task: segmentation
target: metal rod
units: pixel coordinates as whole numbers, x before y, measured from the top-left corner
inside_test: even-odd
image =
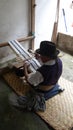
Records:
[[[63,13],[65,26],[66,30],[66,32],[68,32],[67,27],[66,20],[65,11],[66,10],[62,9]]]

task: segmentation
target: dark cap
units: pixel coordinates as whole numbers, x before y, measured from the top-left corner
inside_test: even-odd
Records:
[[[49,57],[53,59],[57,58],[58,53],[59,55],[59,50],[56,49],[56,47],[55,43],[54,43],[50,41],[42,41],[40,44],[40,48],[36,50],[36,53],[38,53],[43,56]]]

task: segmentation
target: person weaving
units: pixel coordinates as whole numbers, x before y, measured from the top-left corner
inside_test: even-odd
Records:
[[[44,95],[45,100],[47,100],[54,95],[55,95],[60,92],[61,89],[59,85],[58,86],[58,81],[62,73],[62,69],[63,67],[61,59],[58,56],[59,52],[60,51],[56,49],[56,47],[55,43],[54,43],[50,41],[42,41],[40,44],[40,48],[35,51],[37,53],[35,53],[36,55],[35,56],[40,63],[41,65],[36,71],[36,72],[29,73],[28,71],[29,63],[28,65],[25,61],[24,64],[24,71],[26,80],[32,87],[36,92],[43,93]],[[51,96],[50,94],[51,92]]]

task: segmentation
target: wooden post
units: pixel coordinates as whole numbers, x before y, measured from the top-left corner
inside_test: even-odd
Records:
[[[57,32],[58,26],[59,14],[59,10],[60,0],[58,0],[57,3],[56,16],[56,18],[54,24],[52,36],[51,41],[55,43],[57,42]]]
[[[31,32],[34,37],[35,35],[35,9],[36,3],[35,5],[35,0],[31,0]],[[31,47],[33,51],[34,48],[34,39],[32,39],[32,44]]]

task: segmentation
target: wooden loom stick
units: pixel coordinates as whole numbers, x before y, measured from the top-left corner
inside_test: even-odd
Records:
[[[24,38],[17,39],[17,41],[21,42],[34,39],[34,36],[28,36]],[[5,43],[0,43],[0,47],[10,46],[9,45],[9,43],[7,42],[3,42]]]
[[[31,58],[32,56],[20,43],[16,40],[12,40],[14,41],[9,41],[9,44],[11,48],[15,51],[15,53],[21,57],[21,59],[25,60],[29,59],[28,60],[30,64],[30,68],[32,71],[36,71],[40,66],[40,64],[35,58]]]

